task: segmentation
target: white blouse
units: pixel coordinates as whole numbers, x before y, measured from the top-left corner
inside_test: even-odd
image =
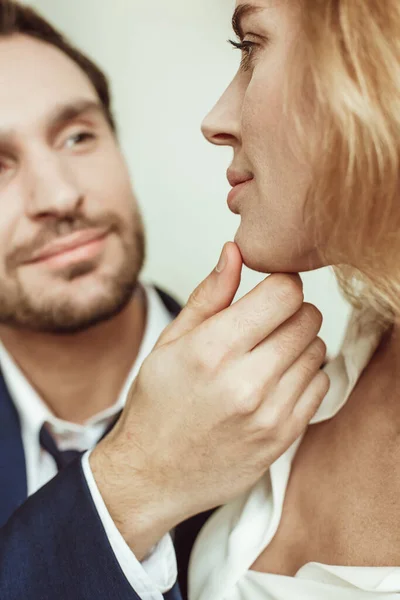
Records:
[[[348,567],[309,563],[304,566],[292,577],[251,571],[250,567],[269,544],[277,531],[280,521],[292,462],[300,443],[300,439],[272,465],[268,473],[248,492],[215,513],[203,528],[197,540],[191,557],[189,573],[189,600],[345,600],[400,599],[400,555],[398,567]],[[375,324],[373,314],[354,315],[350,323],[342,349],[337,358],[324,367],[331,380],[331,388],[311,423],[317,423],[334,417],[347,401],[361,374],[373,355],[382,336],[383,330]]]

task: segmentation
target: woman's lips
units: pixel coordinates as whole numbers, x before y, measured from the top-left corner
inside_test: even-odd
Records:
[[[251,182],[254,178],[251,178],[236,184],[229,193],[228,196],[227,201],[229,209],[235,214],[239,214],[237,200],[239,195]]]

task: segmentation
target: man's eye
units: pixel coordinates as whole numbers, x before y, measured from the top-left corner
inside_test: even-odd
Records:
[[[0,160],[0,177],[6,175],[9,170],[10,166],[6,161]]]
[[[235,49],[239,49],[242,53],[241,67],[244,71],[251,67],[251,61],[253,57],[254,51],[257,45],[256,43],[249,41],[243,41],[237,42],[229,39],[229,42]]]
[[[65,146],[69,149],[70,149],[78,145],[82,145],[86,142],[92,141],[95,137],[94,135],[88,132],[80,132],[78,133],[70,136],[67,140]]]
[[[4,185],[10,181],[14,176],[17,171],[17,165],[15,160],[7,158],[0,158],[0,185]]]

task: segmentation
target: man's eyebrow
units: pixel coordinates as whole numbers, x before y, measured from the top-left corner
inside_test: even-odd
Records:
[[[242,21],[245,17],[262,10],[262,7],[247,3],[240,5],[236,8],[232,18],[232,28],[235,33],[239,38],[243,38],[243,34]]]
[[[81,116],[92,113],[107,117],[103,106],[100,101],[85,99],[78,99],[67,103],[56,106],[46,118],[47,126],[51,133],[56,132],[69,123]],[[18,131],[13,128],[2,128],[0,120],[0,150],[14,147],[17,143]]]
[[[56,106],[48,118],[49,127],[53,130],[59,129],[60,128],[77,118],[87,113],[96,113],[105,116],[105,111],[103,106],[100,101],[84,99],[79,99],[62,105]]]

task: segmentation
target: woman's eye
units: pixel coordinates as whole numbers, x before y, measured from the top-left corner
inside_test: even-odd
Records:
[[[229,43],[236,49],[239,49],[242,54],[241,67],[244,71],[250,68],[254,52],[257,44],[253,42],[244,40],[244,41],[237,42],[229,39]]]
[[[93,140],[95,136],[92,134],[88,132],[80,132],[78,133],[70,136],[67,140],[65,146],[69,149],[73,148],[78,145],[81,145],[85,143]]]

